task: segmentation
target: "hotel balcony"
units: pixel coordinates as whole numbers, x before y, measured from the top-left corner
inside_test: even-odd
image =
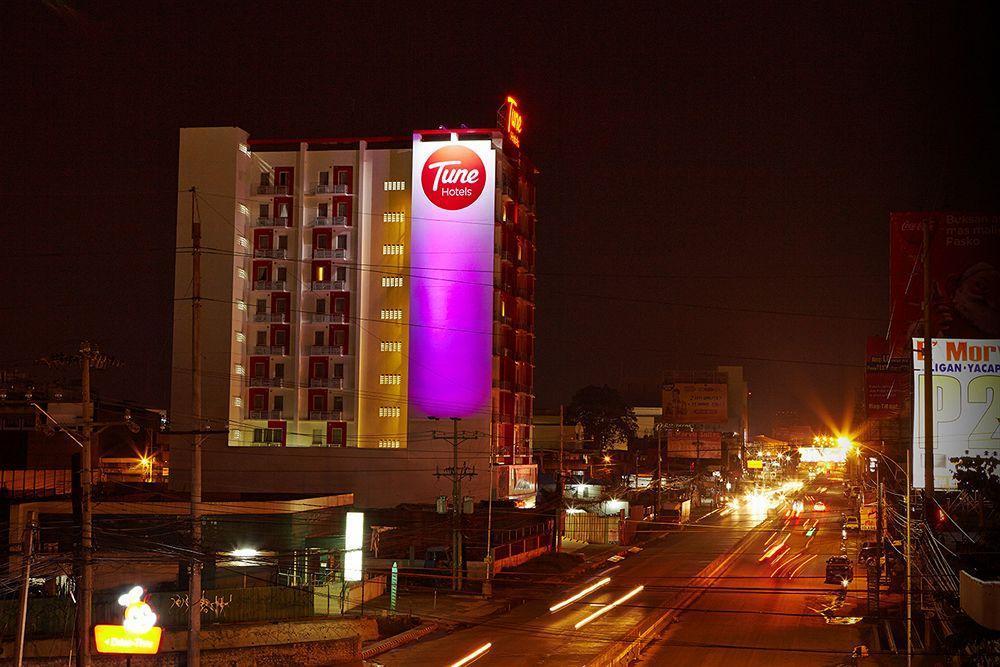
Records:
[[[254,354],[258,355],[287,356],[287,348],[283,346],[254,346]]]
[[[286,196],[290,194],[290,187],[286,185],[262,184],[258,184],[255,191],[257,195],[273,195]]]
[[[283,388],[290,382],[285,378],[276,377],[272,378],[268,377],[250,377],[250,387],[268,387]]]
[[[312,388],[343,389],[344,383],[344,378],[310,378],[309,385]]]
[[[253,227],[289,227],[289,218],[285,217],[278,217],[274,218],[268,217],[259,217],[254,220]]]
[[[309,192],[310,195],[316,196],[339,195],[345,195],[349,194],[349,186],[346,184],[315,184]]]
[[[311,220],[308,226],[313,227],[344,227],[348,226],[348,220],[347,216],[334,216],[330,217],[326,216],[317,216]]]
[[[280,420],[284,419],[282,410],[251,410],[249,413],[250,419],[267,420]]]
[[[344,313],[304,313],[304,316],[308,322],[316,324],[347,324],[347,319]]]
[[[346,281],[313,281],[310,285],[310,289],[313,291],[346,291]]]
[[[274,281],[255,281],[253,284],[253,289],[257,291],[287,291],[287,281],[279,280]]]
[[[308,414],[308,419],[314,421],[343,421],[343,411],[314,411],[310,410]]]
[[[313,249],[313,259],[347,259],[348,255],[348,250],[343,248],[339,248],[335,249]]]
[[[283,260],[287,258],[287,249],[254,249],[253,255],[255,258],[278,259]]]
[[[253,322],[274,323],[288,323],[288,314],[283,312],[255,312],[253,316]]]
[[[328,346],[312,345],[309,352],[311,356],[344,356],[343,346]]]

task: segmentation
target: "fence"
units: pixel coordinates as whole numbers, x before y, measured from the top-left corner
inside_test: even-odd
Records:
[[[566,513],[565,518],[563,538],[597,544],[616,544],[621,543],[620,527],[621,521],[620,516],[601,516],[586,514],[572,514]]]
[[[203,625],[227,623],[295,619],[313,616],[313,593],[309,590],[279,586],[262,586],[243,589],[218,589],[205,591],[201,602]],[[29,598],[27,634],[31,638],[69,636],[74,626],[75,606],[69,598],[63,597]],[[158,616],[158,626],[169,628],[185,628],[188,620],[189,600],[187,592],[158,592],[149,595],[149,603]],[[93,610],[93,623],[116,624],[121,622],[123,609],[118,603],[116,594],[95,596]],[[0,600],[0,635],[9,638],[13,636],[17,621],[17,600]]]
[[[56,495],[67,495],[71,493],[72,485],[72,471],[68,469],[2,469],[0,473],[0,497],[40,497]]]

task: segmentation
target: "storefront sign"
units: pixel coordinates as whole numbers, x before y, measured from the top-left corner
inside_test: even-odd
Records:
[[[155,626],[157,616],[143,599],[143,589],[137,585],[127,593],[119,597],[118,602],[125,608],[122,625],[98,625],[94,627],[96,649],[100,653],[127,654],[155,654],[158,650],[163,629]]]

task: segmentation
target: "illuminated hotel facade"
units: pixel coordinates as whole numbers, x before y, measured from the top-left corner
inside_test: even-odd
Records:
[[[191,348],[192,222],[201,223],[203,414],[212,433],[203,445],[204,490],[289,493],[354,492],[358,505],[385,506],[402,502],[430,502],[438,494],[450,494],[450,483],[433,474],[451,464],[451,445],[433,436],[452,432],[451,418],[460,418],[459,428],[476,434],[460,446],[460,463],[475,467],[478,475],[465,483],[468,495],[531,500],[535,489],[535,468],[531,465],[534,349],[535,231],[535,171],[520,152],[520,119],[510,100],[501,112],[501,128],[417,131],[412,136],[286,140],[255,139],[239,128],[185,128],[180,135],[171,418],[174,425],[191,423]],[[172,485],[186,488],[190,440],[178,439],[171,446]]]

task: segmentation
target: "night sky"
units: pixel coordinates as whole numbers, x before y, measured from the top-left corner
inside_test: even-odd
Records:
[[[526,118],[525,148],[539,168],[537,407],[554,407],[585,383],[609,383],[637,399],[653,400],[664,370],[744,364],[753,394],[752,430],[765,431],[775,410],[795,407],[817,422],[825,414],[839,422],[860,388],[865,336],[885,332],[889,210],[1000,210],[994,22],[973,4],[647,3],[318,3],[90,3],[49,1],[8,3],[1,26],[4,136],[0,278],[4,287],[0,365],[34,372],[30,360],[89,336],[128,365],[95,380],[103,394],[159,406],[168,404],[178,127],[238,124],[257,138],[391,134],[440,125],[490,126],[505,94],[517,95]]]

